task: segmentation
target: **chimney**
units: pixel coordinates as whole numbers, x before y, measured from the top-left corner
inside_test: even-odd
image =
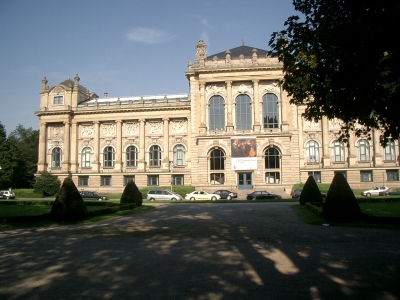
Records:
[[[107,99],[108,97],[108,93],[106,92],[104,92],[104,98]]]

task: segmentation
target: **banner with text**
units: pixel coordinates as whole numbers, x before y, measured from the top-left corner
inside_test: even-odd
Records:
[[[231,160],[232,170],[253,170],[257,169],[257,153],[256,136],[249,136],[245,137],[241,136],[239,137],[231,137],[231,150],[232,156]]]

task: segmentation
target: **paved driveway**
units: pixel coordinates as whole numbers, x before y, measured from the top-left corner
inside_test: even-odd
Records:
[[[0,230],[0,299],[335,299],[399,299],[400,267],[400,231],[341,228],[330,226],[315,226],[305,225],[290,207],[294,203],[244,203],[230,204],[206,203],[200,204],[161,204],[154,210],[97,223],[50,228],[7,230]]]

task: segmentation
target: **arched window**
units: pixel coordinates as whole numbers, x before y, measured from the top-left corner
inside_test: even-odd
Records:
[[[360,139],[358,143],[358,147],[359,161],[369,161],[370,159],[370,146],[368,141],[364,139]]]
[[[210,170],[224,170],[224,152],[218,149],[214,149],[210,154]]]
[[[236,129],[240,129],[247,130],[252,128],[252,113],[251,100],[249,96],[244,94],[240,94],[236,99]]]
[[[61,166],[62,159],[62,155],[61,148],[57,147],[52,150],[52,156],[51,167],[56,168],[60,168]]]
[[[276,95],[274,94],[268,93],[263,96],[262,100],[263,106],[262,105],[263,120],[263,124],[264,128],[278,128],[279,126],[279,118],[278,103],[278,99]]]
[[[384,160],[387,161],[395,161],[396,159],[395,149],[395,145],[393,141],[388,141],[388,142],[384,150]]]
[[[126,150],[126,166],[129,167],[136,167],[137,165],[137,148],[134,146],[129,146]]]
[[[91,148],[87,147],[86,147],[82,150],[81,155],[81,167],[86,168],[90,168],[91,166]]]
[[[265,168],[268,169],[273,169],[280,168],[280,154],[278,150],[276,148],[272,147],[273,148],[268,148],[265,153]]]
[[[319,144],[315,141],[312,140],[312,141],[307,142],[306,147],[306,154],[307,162],[310,163],[316,163],[320,161],[319,154]]]
[[[113,147],[109,146],[104,149],[103,162],[103,166],[106,167],[114,167],[115,161],[115,152]]]
[[[183,145],[176,145],[173,150],[173,162],[175,166],[185,166],[185,149]]]
[[[343,142],[337,140],[333,142],[333,161],[336,162],[345,162],[345,153],[344,146]]]
[[[155,145],[154,145],[150,147],[149,154],[149,160],[150,166],[161,166],[161,149],[159,146]]]
[[[225,114],[224,99],[220,96],[213,96],[209,101],[209,129],[212,130],[221,130],[225,128]]]

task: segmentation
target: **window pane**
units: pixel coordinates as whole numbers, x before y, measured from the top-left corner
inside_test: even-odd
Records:
[[[210,176],[210,183],[213,184],[224,184],[225,180],[225,176],[224,173],[211,173]]]
[[[251,129],[252,127],[252,113],[251,100],[249,96],[247,95],[239,95],[236,99],[236,129]]]
[[[362,161],[369,161],[370,159],[370,153],[369,144],[367,140],[363,139],[361,140],[360,140],[358,144],[359,144],[359,150],[358,148],[359,154],[359,160]]]
[[[221,150],[217,149],[216,149],[212,151],[210,155],[210,170],[224,170],[224,154]]]
[[[156,146],[151,146],[150,149],[149,154],[149,158],[150,166],[161,166],[161,149],[160,147],[155,145]]]
[[[220,96],[212,96],[209,102],[209,129],[212,130],[221,130],[225,128],[225,114],[224,99]]]
[[[265,153],[265,168],[267,169],[276,168],[280,168],[280,156],[279,151],[275,148],[268,148]]]
[[[363,182],[370,182],[374,181],[372,179],[372,171],[360,171],[360,181]]]
[[[264,128],[278,128],[279,126],[279,118],[278,103],[278,99],[276,95],[274,94],[269,93],[269,94],[264,95],[262,99],[263,103],[263,122]]]
[[[87,176],[79,176],[78,179],[78,186],[88,186],[88,181],[89,177]]]
[[[137,165],[137,148],[134,146],[129,146],[126,151],[126,163],[127,167],[136,167]]]
[[[148,186],[158,186],[158,175],[150,175],[152,176],[148,176]]]
[[[278,172],[267,172],[266,175],[266,183],[274,184],[278,184],[280,181],[280,173]]]
[[[81,159],[82,167],[85,168],[90,168],[91,166],[91,149],[89,147],[85,147],[82,151],[82,155]]]
[[[124,186],[126,186],[126,185],[130,179],[131,180],[134,182],[135,182],[135,176],[133,175],[126,175],[128,176],[124,176]]]
[[[51,166],[54,168],[60,168],[61,166],[61,149],[57,147],[58,148],[54,148],[52,152],[52,159]]]
[[[319,144],[315,141],[309,141],[308,143],[307,141],[306,148],[307,162],[310,163],[318,163],[319,161]]]
[[[115,155],[114,148],[110,146],[104,149],[104,167],[114,167],[115,159]]]
[[[386,173],[387,181],[399,181],[399,171],[397,170],[387,170]]]
[[[101,176],[101,186],[111,186],[111,176]]]
[[[185,148],[182,146],[184,145],[178,145],[174,147],[173,156],[174,162],[173,162],[175,166],[184,166],[185,164]]]

